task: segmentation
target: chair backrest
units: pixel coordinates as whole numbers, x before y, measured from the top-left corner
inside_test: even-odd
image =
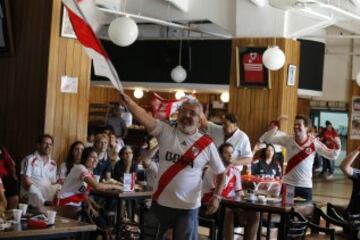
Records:
[[[289,217],[289,219],[286,230],[286,239],[305,239],[306,232],[308,227],[308,221],[304,219],[301,215],[295,212],[291,212],[288,217]]]

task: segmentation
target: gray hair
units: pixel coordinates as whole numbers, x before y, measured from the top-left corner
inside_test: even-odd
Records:
[[[179,108],[180,109],[185,105],[189,105],[198,107],[200,109],[200,113],[204,112],[203,111],[203,107],[202,105],[197,99],[193,98],[189,98],[189,99],[183,102]]]

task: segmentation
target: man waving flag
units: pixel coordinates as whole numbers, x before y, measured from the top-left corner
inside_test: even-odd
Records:
[[[69,18],[72,24],[72,26],[79,42],[83,45],[87,54],[93,61],[94,70],[96,75],[103,76],[109,78],[114,87],[123,93],[123,88],[117,73],[113,65],[110,60],[108,55],[104,49],[100,41],[97,37],[95,33],[99,28],[102,24],[106,17],[106,16],[97,10],[95,5],[94,0],[63,0],[65,7],[68,12]]]

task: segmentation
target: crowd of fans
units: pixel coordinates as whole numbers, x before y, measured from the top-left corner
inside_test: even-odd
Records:
[[[66,159],[62,161],[52,159],[51,154],[55,142],[52,136],[47,134],[40,136],[36,143],[36,150],[27,156],[17,166],[4,146],[0,150],[0,212],[17,207],[19,201],[27,203],[36,210],[41,211],[44,206],[68,206],[73,208],[74,212],[91,217],[98,227],[106,232],[107,224],[105,211],[113,211],[114,203],[91,195],[90,190],[104,190],[112,188],[119,188],[125,173],[135,173],[139,181],[144,182],[155,190],[152,208],[160,223],[160,232],[164,235],[171,227],[178,232],[176,224],[182,225],[183,218],[181,214],[174,211],[168,204],[187,211],[185,218],[193,219],[199,214],[214,214],[222,197],[244,196],[248,186],[243,180],[242,175],[249,175],[264,179],[272,179],[278,184],[289,184],[295,186],[295,196],[312,201],[312,179],[314,160],[317,168],[321,158],[323,168],[322,172],[329,180],[334,172],[334,161],[338,156],[341,148],[339,138],[328,120],[326,126],[317,133],[311,130],[309,120],[303,116],[296,116],[294,124],[294,135],[290,136],[279,130],[281,120],[273,121],[252,150],[247,133],[239,129],[236,115],[230,113],[225,115],[221,126],[208,121],[202,112],[199,103],[186,102],[179,110],[178,120],[175,127],[150,117],[128,97],[124,96],[123,103],[134,116],[154,137],[146,136],[140,147],[129,146],[124,142],[127,132],[126,125],[120,116],[118,108],[114,109],[105,131],[95,134],[90,131],[86,142],[76,141],[70,146]],[[246,226],[247,239],[255,240],[259,221],[259,213],[254,211],[234,211],[227,208],[225,217],[225,239],[232,239],[234,220]],[[360,172],[350,166],[360,153],[358,148],[344,159],[341,165],[342,172],[354,181],[353,193],[347,211],[359,214]],[[171,192],[166,191],[168,182],[164,183],[162,178],[172,164],[183,160],[182,155],[187,148],[191,146],[193,156],[203,155],[204,161],[187,160],[185,168],[190,164],[191,168],[187,174],[181,172],[172,178],[180,178],[180,183],[175,183],[168,187]],[[191,138],[195,133],[208,142],[204,149],[197,147],[197,140]],[[200,212],[192,210],[198,208],[197,192],[201,193],[202,205]],[[190,235],[198,228],[186,222],[185,227],[191,230]],[[168,215],[178,216],[179,221],[168,222]],[[160,184],[165,184],[163,192],[159,191]],[[191,193],[185,193],[187,188],[192,188]],[[16,172],[17,168],[20,173],[20,181]],[[162,161],[167,162],[165,168]]]

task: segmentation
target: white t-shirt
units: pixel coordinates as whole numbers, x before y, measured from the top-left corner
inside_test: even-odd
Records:
[[[74,196],[82,195],[86,195],[88,191],[88,187],[86,182],[84,181],[85,177],[92,177],[91,173],[84,165],[80,164],[75,164],[65,179],[64,183],[59,193],[58,192],[58,197],[60,200],[63,199],[69,199],[69,203],[65,205],[81,206],[81,202],[77,202],[76,200],[72,201],[70,200],[75,199]]]
[[[156,183],[157,185],[157,180],[159,165],[159,163],[153,161],[152,160],[147,168],[145,168],[145,169],[147,180],[147,185],[155,189]]]
[[[227,167],[224,185],[224,189],[222,193],[223,198],[224,197],[234,197],[238,191],[242,190],[241,178],[241,174],[239,170],[234,166],[231,165]],[[215,188],[216,177],[211,168],[208,168],[205,173],[203,180],[202,193],[203,199],[206,203],[209,199],[208,198],[212,196],[212,193]]]
[[[35,153],[28,156],[22,161],[20,174],[28,176],[36,187],[46,187],[54,183],[56,183],[57,179],[57,165],[55,161],[51,159],[45,163],[45,162],[41,156],[36,152]]]
[[[57,165],[54,160],[50,159],[45,163],[43,157],[38,154],[38,151],[33,154],[29,155],[24,159],[22,160],[21,165],[21,169],[20,174],[28,176],[36,188],[40,191],[42,199],[48,201],[52,201],[59,186],[54,184],[57,182]],[[36,206],[39,204],[34,202],[31,196],[29,196],[29,204]],[[28,191],[23,188],[21,190],[22,195],[27,195]]]
[[[184,209],[193,209],[198,208],[201,204],[202,171],[204,167],[208,162],[215,174],[219,174],[224,173],[225,169],[219,155],[216,147],[214,143],[210,143],[196,158],[191,165],[186,166],[185,168],[175,175],[175,176],[168,184],[160,195],[157,201],[160,205],[173,208]],[[187,135],[183,133],[178,129],[158,120],[157,120],[155,129],[150,133],[156,137],[159,144],[159,156],[160,160],[159,165],[159,170],[155,189],[157,189],[158,182],[163,173],[175,163],[202,135],[199,131],[191,135]]]
[[[308,136],[308,138],[304,143],[300,145],[296,142],[294,137],[289,135],[275,136],[276,129],[272,129],[264,134],[264,141],[275,144],[279,144],[285,147],[287,154],[287,161],[288,161],[301,151],[310,151],[310,146],[314,144],[315,151],[310,154],[302,161],[283,177],[283,182],[297,187],[312,188],[312,169],[314,161],[315,155],[317,153],[324,157],[328,159],[335,159],[339,156],[341,147],[338,149],[328,149],[319,139],[312,136]],[[337,143],[340,144],[340,142]]]

